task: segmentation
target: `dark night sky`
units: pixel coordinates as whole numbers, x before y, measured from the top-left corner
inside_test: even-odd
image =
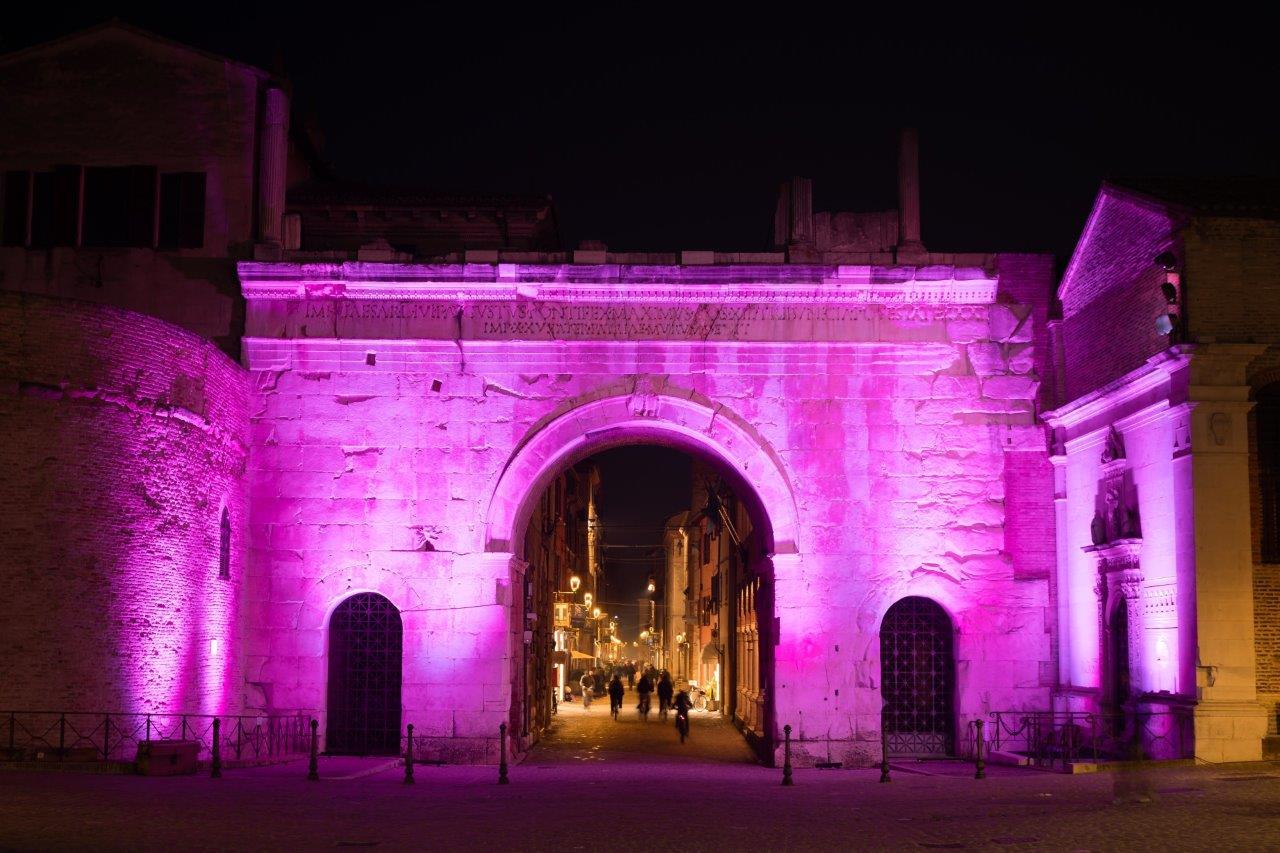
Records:
[[[127,22],[268,68],[284,67],[295,86],[295,104],[323,129],[326,157],[344,178],[461,190],[549,192],[554,196],[568,246],[592,237],[620,249],[765,249],[777,183],[793,173],[814,178],[817,209],[893,208],[895,130],[907,122],[921,128],[924,242],[937,250],[1070,250],[1102,176],[1130,174],[1278,174],[1280,119],[1274,107],[1278,68],[1268,25],[1222,6],[1200,7],[1193,16],[1172,5],[1141,13],[1054,4],[1055,18],[1007,10],[999,18],[939,17],[924,5],[905,5],[900,19],[861,11],[836,18],[823,8],[781,3],[764,16],[741,3],[714,14],[652,4],[611,8],[530,4],[506,11],[500,5],[457,3],[392,12],[348,5],[337,15],[309,7],[208,5],[139,11],[51,3],[5,20],[0,49],[14,49],[118,15]]]
[[[601,472],[601,497],[598,509],[606,543],[610,545],[661,545],[665,523],[672,515],[691,508],[691,461],[688,455],[672,449],[648,446],[628,446],[604,452],[591,457]],[[653,562],[641,562],[651,552],[647,549],[606,549],[604,567],[609,583],[609,601],[623,606],[606,608],[607,612],[619,614],[620,636],[635,639],[638,608],[633,606],[644,591],[650,571],[660,578],[663,565],[659,550]],[[661,599],[661,588],[654,597]]]

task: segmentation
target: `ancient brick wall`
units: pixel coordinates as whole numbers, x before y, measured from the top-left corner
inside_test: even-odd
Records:
[[[106,306],[5,292],[0,297],[0,445],[0,599],[5,605],[0,625],[0,705],[5,707],[109,711],[224,711],[238,707],[243,684],[238,653],[239,595],[243,582],[246,509],[242,478],[246,456],[247,390],[244,371],[206,341],[158,320]],[[231,525],[229,579],[220,578],[221,518],[224,507]]]
[[[1165,273],[1154,264],[1155,255],[1171,246],[1173,224],[1167,214],[1150,207],[1103,192],[1060,289],[1063,319],[1061,329],[1065,376],[1065,403],[1096,389],[1134,369],[1168,346],[1169,338],[1157,332],[1156,317],[1168,309],[1160,288]]]

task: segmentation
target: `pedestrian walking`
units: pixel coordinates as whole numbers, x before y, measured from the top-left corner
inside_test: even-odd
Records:
[[[634,665],[628,665],[627,669],[628,685],[629,688],[634,689],[635,685],[635,680],[636,670]]]
[[[582,690],[582,700],[584,711],[589,709],[594,689],[594,671],[588,670],[580,679],[580,686]]]

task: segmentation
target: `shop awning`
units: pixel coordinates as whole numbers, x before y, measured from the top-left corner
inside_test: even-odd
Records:
[[[595,660],[595,656],[579,652],[575,650],[570,652],[572,659],[576,661],[581,660]]]

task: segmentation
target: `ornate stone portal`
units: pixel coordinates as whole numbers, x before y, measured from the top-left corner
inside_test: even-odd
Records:
[[[1141,597],[1144,577],[1140,562],[1142,540],[1135,490],[1130,475],[1122,437],[1112,425],[1104,442],[1097,493],[1097,507],[1090,529],[1092,545],[1082,549],[1096,560],[1097,572],[1095,591],[1098,601],[1099,660],[1103,663],[1102,703],[1104,712],[1122,713],[1144,684],[1142,655],[1144,622]]]

